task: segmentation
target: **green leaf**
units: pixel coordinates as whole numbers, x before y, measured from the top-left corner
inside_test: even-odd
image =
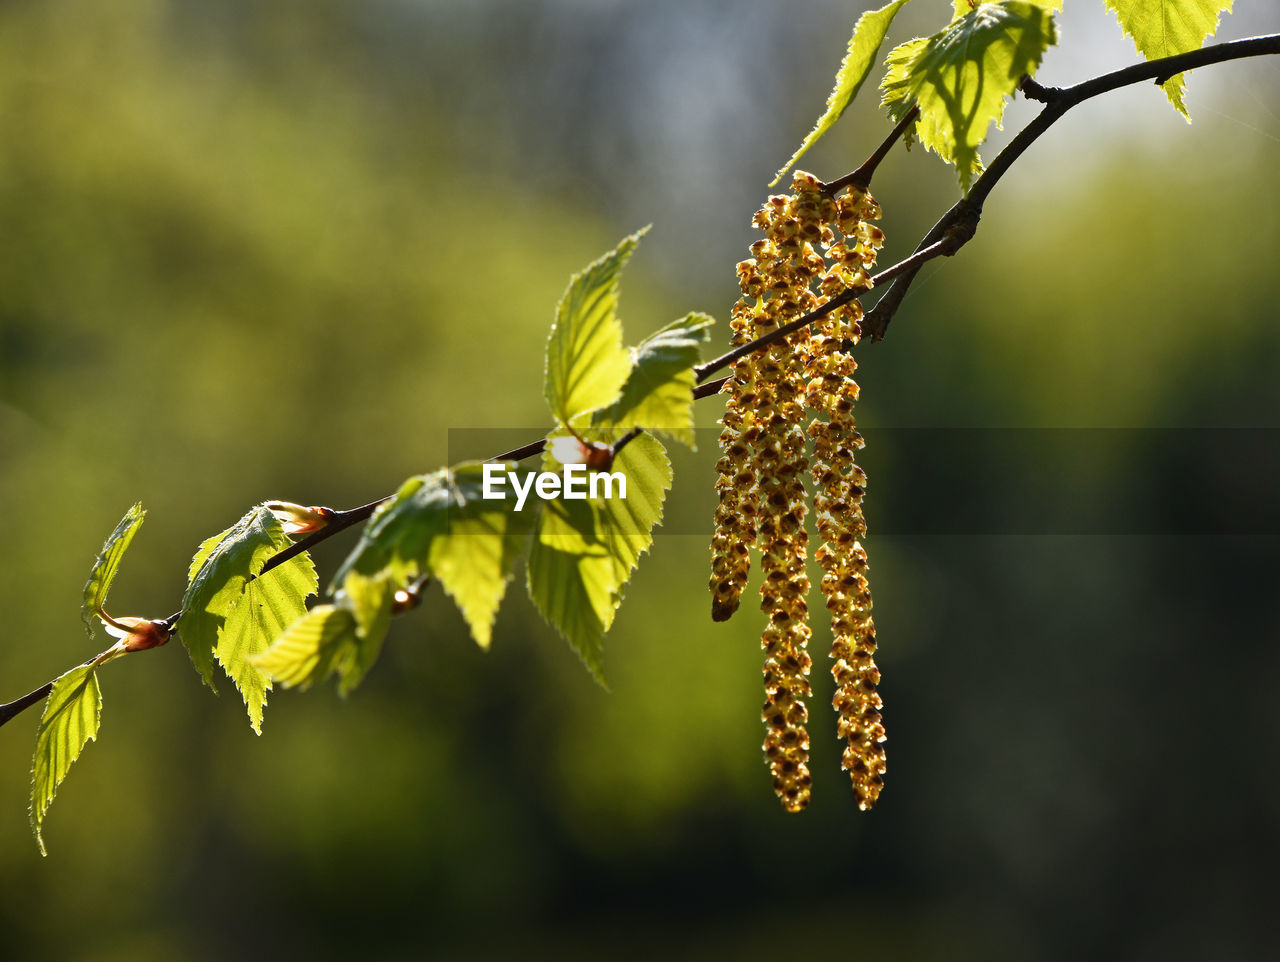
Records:
[[[1206,37],[1216,32],[1221,13],[1232,11],[1232,0],[1106,0],[1106,6],[1114,12],[1124,33],[1133,39],[1136,48],[1148,61],[1200,49]],[[1184,101],[1185,73],[1178,73],[1162,84],[1170,103],[1190,123],[1190,117]]]
[[[836,122],[856,97],[876,60],[883,40],[893,20],[899,11],[909,0],[895,0],[880,9],[863,13],[855,25],[845,57],[835,77],[835,85],[827,99],[827,109],[793,155],[777,173],[769,186],[775,185],[786,173]]]
[[[581,414],[610,404],[617,398],[630,369],[630,360],[622,341],[622,327],[617,315],[619,275],[647,227],[620,241],[617,247],[572,278],[559,304],[548,342],[546,356],[545,395],[553,414],[562,425],[569,425]]]
[[[962,188],[967,192],[975,174],[983,168],[977,151],[993,121],[1000,127],[1006,98],[1015,91],[1022,75],[1034,75],[1045,51],[1058,40],[1049,6],[1027,0],[1003,0],[982,4],[931,37],[912,40],[892,50],[886,61],[888,69],[881,85],[884,94],[882,102],[897,121],[917,102],[921,111],[914,127],[916,137],[929,149],[956,166]]]
[[[528,588],[531,599],[545,618],[559,630],[596,679],[603,683],[603,635],[610,629],[626,585],[640,556],[652,543],[652,528],[661,522],[663,501],[671,483],[671,467],[661,443],[649,435],[639,435],[617,455],[611,469],[627,477],[627,498],[600,498],[574,502],[550,501],[543,506],[528,563]],[[547,455],[543,470],[555,470],[560,466]]]
[[[991,2],[990,0],[953,0],[954,15],[952,20],[961,18],[969,13],[982,3]],[[1039,5],[1055,12],[1061,12],[1063,5],[1063,0],[1031,0]]]
[[[32,796],[30,813],[33,832],[42,855],[47,855],[42,833],[43,820],[62,781],[88,741],[96,739],[100,723],[101,697],[95,671],[90,664],[72,669],[55,680],[47,700],[38,730],[33,766]]]
[[[269,648],[251,659],[263,674],[286,687],[307,688],[337,670],[340,677],[339,692],[345,696],[360,682],[377,658],[388,629],[394,592],[388,576],[367,577],[353,572],[347,578],[335,604],[317,606],[304,614],[286,629]]]
[[[243,695],[252,729],[260,735],[267,690],[271,687],[269,679],[252,660],[263,652],[293,623],[306,612],[305,598],[317,591],[318,581],[311,558],[305,553],[248,582],[240,599],[228,614],[219,634],[214,655]]]
[[[146,513],[139,502],[132,506],[118,524],[106,541],[92,568],[83,593],[82,618],[91,639],[94,635],[94,627],[97,615],[104,607],[110,587],[118,571],[121,561],[133,538],[144,519]]]
[[[640,427],[665,433],[693,448],[693,393],[695,378],[692,368],[699,360],[701,345],[707,342],[714,319],[705,314],[691,313],[684,318],[673,322],[647,338],[634,348],[632,366],[619,398],[609,407],[598,412],[593,420],[595,426],[621,429]]]
[[[421,574],[430,573],[456,602],[478,644],[485,649],[490,645],[492,625],[505,590],[519,545],[520,518],[513,513],[514,498],[488,499],[484,497],[484,464],[471,462],[406,481],[396,495],[372,517],[359,544],[340,569],[337,580],[345,584],[352,572],[368,575],[386,573],[396,586],[404,586]],[[514,461],[491,466],[503,472],[515,469]]]
[[[354,645],[348,656],[337,659],[336,666],[340,674],[339,693],[345,696],[358,685],[378,658],[384,639],[388,633],[395,588],[386,575],[367,578],[355,572],[347,577],[338,599],[339,604],[352,612],[354,624]]]
[[[304,690],[328,676],[340,663],[345,665],[353,662],[358,643],[355,616],[350,609],[333,605],[317,605],[297,620],[265,651],[254,658],[254,662],[260,671],[286,688],[297,687]]]
[[[428,566],[431,572],[457,604],[467,622],[478,645],[487,650],[491,641],[492,626],[508,583],[516,552],[514,540],[507,536],[508,523],[511,517],[503,502],[485,502],[504,506],[498,510],[474,511],[452,520],[448,532],[436,538],[432,545]]]
[[[442,528],[442,520],[446,515],[449,496],[446,469],[427,475],[415,476],[406,480],[392,497],[379,506],[365,527],[360,540],[340,568],[334,579],[335,586],[341,585],[352,571],[373,574],[385,571],[392,575],[397,584],[405,585],[419,573],[432,539]]]
[[[227,617],[239,602],[249,580],[259,572],[268,559],[291,543],[276,518],[269,509],[257,505],[234,525],[201,544],[189,569],[189,582],[183,598],[180,626],[180,635],[194,666],[208,685],[213,688],[213,664],[219,634]]]
[[[516,549],[510,531],[511,501],[483,499],[483,466],[475,462],[409,479],[391,500],[384,504],[369,522],[360,543],[339,571],[338,580],[345,585],[351,574],[388,574],[395,586],[404,586],[421,574],[429,572],[438,579],[463,612],[479,645],[489,645],[492,622],[506,585]],[[513,462],[496,466],[504,472],[515,467]]]

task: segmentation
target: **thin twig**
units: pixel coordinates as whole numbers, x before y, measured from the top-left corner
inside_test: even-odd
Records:
[[[718,394],[729,379],[729,375],[715,380],[702,383],[697,386],[694,391],[694,399],[698,400]]]
[[[43,700],[52,690],[53,686],[57,679],[54,679],[24,696],[9,703],[0,705],[0,726],[6,724],[10,719]],[[107,650],[89,659],[76,668],[92,666],[103,658],[111,649]]]
[[[973,184],[968,194],[939,219],[917,246],[918,252],[935,243],[957,226],[976,228],[985,200],[1005,173],[1024,152],[1071,108],[1085,101],[1125,86],[1150,80],[1160,80],[1193,68],[1233,60],[1280,53],[1280,33],[1224,43],[1177,55],[1130,66],[1066,88],[1038,88],[1043,91],[1053,91],[1041,112],[1015,136]],[[913,270],[902,275],[867,313],[862,322],[863,336],[872,340],[882,339],[917,272]]]
[[[702,382],[711,374],[756,351],[766,348],[830,313],[881,283],[885,283],[906,272],[916,270],[926,261],[938,256],[948,255],[960,246],[948,235],[926,249],[918,252],[877,274],[864,285],[855,285],[806,314],[718,357],[694,368],[697,381]]]
[[[876,150],[858,169],[823,185],[823,192],[832,196],[848,186],[853,186],[864,191],[868,189],[874,174],[879,165],[899,139],[917,118],[920,112],[919,105],[913,105]]]
[[[22,697],[11,702],[0,706],[0,727],[18,714],[44,699],[52,690],[53,682],[51,681]]]
[[[637,427],[632,429],[616,441],[611,449],[612,455],[616,457],[619,452],[639,436],[644,433],[644,428]]]

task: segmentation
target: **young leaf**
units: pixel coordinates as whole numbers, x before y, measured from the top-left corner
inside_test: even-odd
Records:
[[[366,577],[354,573],[347,577],[338,599],[339,604],[351,611],[354,622],[354,646],[348,656],[337,659],[336,666],[340,674],[339,693],[345,696],[359,684],[377,659],[389,627],[395,588],[387,576]]]
[[[509,579],[516,552],[514,540],[506,535],[510,514],[505,510],[475,512],[451,520],[449,531],[433,541],[428,564],[429,570],[459,607],[471,630],[477,645],[486,649],[490,646],[492,627]]]
[[[1232,0],[1106,0],[1106,6],[1114,12],[1124,33],[1133,39],[1136,48],[1147,60],[1151,60],[1199,49],[1207,37],[1216,31],[1221,13],[1232,11]],[[1178,73],[1162,84],[1170,103],[1190,123],[1190,117],[1184,101],[1185,73]]]
[[[267,690],[271,687],[269,679],[253,661],[254,657],[265,651],[287,628],[306,612],[305,598],[317,591],[318,581],[311,558],[305,553],[248,582],[240,599],[230,611],[218,635],[215,655],[227,675],[242,693],[253,730],[260,735]]]
[[[562,425],[568,425],[581,414],[608,405],[616,399],[630,370],[629,357],[622,343],[622,329],[617,313],[619,275],[648,227],[620,241],[618,246],[572,278],[558,306],[547,347],[545,394],[553,414]]]
[[[393,497],[379,506],[366,525],[359,542],[340,567],[334,579],[334,587],[341,585],[353,570],[367,575],[387,571],[399,585],[406,584],[418,574],[431,541],[439,531],[448,503],[447,471],[443,469],[431,474],[412,477],[404,482]]]
[[[636,346],[630,373],[616,402],[597,413],[593,420],[594,426],[621,429],[641,427],[666,433],[690,447],[694,446],[693,421],[693,390],[695,383],[692,367],[699,359],[701,345],[708,341],[708,329],[715,321],[706,314],[692,313],[659,330]]]
[[[603,683],[603,635],[611,626],[626,585],[641,554],[652,544],[652,529],[661,521],[663,501],[671,483],[671,467],[661,443],[647,434],[632,440],[616,457],[611,470],[627,477],[626,497],[599,498],[580,502],[552,501],[544,506],[531,550],[527,574],[529,595],[543,616],[560,631],[596,679]],[[558,467],[548,456],[543,469],[554,470]]]
[[[357,645],[355,617],[351,610],[333,605],[318,605],[307,612],[290,626],[268,649],[252,659],[260,671],[286,688],[297,687],[304,690],[328,676],[338,665],[352,662]]]
[[[352,572],[368,575],[386,573],[396,586],[403,586],[420,574],[429,572],[452,597],[466,619],[479,646],[487,648],[490,642],[492,624],[505,590],[519,545],[519,517],[513,513],[514,502],[510,499],[484,499],[484,465],[473,462],[410,479],[371,519],[358,546],[341,568],[336,579],[345,586]],[[504,472],[516,468],[513,462],[490,466]]]
[[[100,723],[101,695],[93,666],[83,665],[68,672],[56,679],[46,702],[38,730],[33,765],[33,782],[30,814],[33,832],[42,855],[47,855],[42,833],[43,820],[62,781],[87,742],[96,738]]]
[[[530,597],[544,618],[558,629],[596,680],[604,686],[603,663],[603,637],[606,630],[601,613],[613,605],[611,585],[608,580],[608,566],[602,566],[592,559],[553,547],[541,538],[534,538],[528,562],[527,585]]]
[[[916,137],[928,148],[955,166],[963,189],[967,192],[975,174],[983,168],[977,151],[993,121],[1000,127],[1006,97],[1013,94],[1023,75],[1033,75],[1046,49],[1058,40],[1049,7],[1030,0],[1003,0],[982,4],[931,37],[909,41],[890,52],[886,61],[888,69],[882,82],[883,102],[894,119],[900,119],[917,102],[921,111],[914,127]]]
[[[954,15],[953,20],[961,18],[969,13],[982,3],[992,2],[989,0],[953,0]],[[1031,0],[1039,5],[1055,12],[1061,12],[1063,5],[1063,0]]]
[[[146,513],[139,502],[132,506],[118,524],[106,541],[92,568],[83,592],[82,618],[91,639],[94,635],[94,624],[98,613],[105,604],[110,587],[117,573],[124,554],[145,517]]]
[[[239,602],[249,579],[257,574],[268,559],[290,543],[279,522],[268,508],[259,506],[252,509],[235,524],[218,535],[205,541],[197,551],[189,571],[189,582],[183,598],[180,622],[180,635],[194,666],[208,685],[213,689],[212,672],[219,634],[227,617]]]
[[[827,99],[827,109],[793,155],[777,173],[768,186],[774,186],[794,165],[836,122],[856,97],[876,60],[883,40],[893,20],[899,11],[909,0],[894,0],[880,9],[863,13],[855,25],[845,57],[835,77],[835,85]]]
[[[317,606],[301,616],[266,650],[251,659],[263,674],[286,687],[307,688],[337,670],[340,677],[339,692],[345,696],[359,683],[377,658],[388,629],[394,591],[387,576],[368,578],[358,573],[348,575],[336,604]]]

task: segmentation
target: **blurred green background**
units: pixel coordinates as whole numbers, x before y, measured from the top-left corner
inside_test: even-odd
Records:
[[[1148,84],[1079,108],[1038,144],[993,195],[977,239],[956,258],[927,268],[884,342],[861,351],[862,421],[879,428],[1163,428],[1157,444],[1121,431],[1072,471],[1060,497],[1104,521],[1099,529],[1036,527],[1034,504],[988,533],[926,462],[868,449],[870,540],[889,736],[889,786],[874,813],[858,814],[839,768],[818,628],[813,715],[815,803],[799,818],[781,812],[760,759],[758,627],[749,606],[726,626],[707,619],[705,536],[664,534],[638,572],[607,646],[611,694],[599,689],[513,584],[487,655],[439,593],[395,626],[380,664],[355,695],[274,693],[259,740],[229,685],[212,698],[177,645],[105,670],[102,738],[78,762],[45,823],[50,858],[39,858],[26,819],[36,709],[0,730],[0,958],[13,959],[426,958],[1262,958],[1277,951],[1270,884],[1279,844],[1276,679],[1280,665],[1274,432],[1250,434],[1264,457],[1214,460],[1222,428],[1280,429],[1280,334],[1276,330],[1280,63],[1262,60],[1202,70],[1191,79],[1189,129]],[[8,0],[0,13],[0,696],[13,699],[93,653],[77,615],[82,584],[101,541],[135,499],[151,512],[112,593],[113,612],[159,617],[176,609],[193,547],[263,499],[355,506],[446,460],[450,428],[544,428],[540,350],[566,278],[638,226],[654,223],[622,286],[630,341],[691,309],[725,318],[764,185],[816,117],[861,4],[741,2],[246,2]],[[892,263],[956,196],[953,172],[917,149],[895,153],[876,181]],[[1100,3],[1073,0],[1039,78],[1063,85],[1135,59]],[[804,165],[828,178],[855,167],[886,131],[870,91]],[[1042,465],[1006,442],[1012,462],[974,485],[985,506],[1014,504]],[[713,451],[680,459],[672,510],[709,517]],[[1280,28],[1267,4],[1240,1],[1219,35],[1229,38]],[[893,38],[935,30],[951,0],[908,7]],[[959,524],[911,523],[914,509],[949,503]],[[350,545],[340,538],[317,557],[327,573]],[[1013,104],[1008,132],[1031,113]]]

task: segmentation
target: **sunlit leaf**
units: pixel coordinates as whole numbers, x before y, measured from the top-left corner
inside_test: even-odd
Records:
[[[131,507],[107,539],[92,568],[83,593],[82,619],[91,638],[94,634],[94,628],[98,613],[104,606],[112,583],[118,571],[120,563],[134,536],[147,514],[139,502]]]
[[[775,185],[786,173],[836,122],[856,97],[876,61],[880,47],[893,20],[899,11],[910,0],[894,0],[880,9],[863,13],[855,25],[845,57],[835,77],[835,85],[827,99],[827,108],[795,153],[777,173],[769,186]]]
[[[339,605],[351,611],[354,621],[354,643],[349,656],[337,658],[335,664],[340,675],[339,692],[345,696],[361,682],[378,657],[389,628],[394,587],[386,575],[368,578],[353,572],[346,579],[338,600]]]
[[[982,3],[992,2],[992,0],[953,0],[954,19],[958,19],[974,10]],[[1055,12],[1061,12],[1063,5],[1063,0],[1031,0],[1039,5]]]
[[[33,832],[42,854],[47,854],[42,834],[43,821],[58,788],[87,742],[96,738],[100,723],[101,695],[93,666],[84,665],[71,670],[54,681],[39,725],[33,764],[33,782],[30,814]]]
[[[619,276],[646,228],[620,241],[616,248],[573,277],[558,305],[546,352],[545,395],[553,414],[562,425],[569,425],[580,415],[612,403],[617,398],[630,370],[630,358],[623,345],[621,323],[617,315]]]
[[[1045,51],[1058,40],[1049,6],[1027,0],[1003,0],[980,5],[931,37],[912,40],[892,50],[886,61],[888,69],[882,83],[883,103],[898,120],[917,102],[921,113],[914,126],[915,136],[922,144],[955,166],[965,192],[983,167],[977,151],[993,122],[1000,127],[1006,99],[1015,91],[1023,74],[1033,76]]]
[[[252,509],[234,525],[200,545],[190,568],[188,585],[183,600],[179,632],[193,664],[206,683],[213,689],[213,668],[219,633],[227,617],[239,602],[249,579],[258,573],[270,557],[290,544],[278,519],[265,507],[259,506]]]
[[[332,605],[317,605],[297,620],[265,651],[254,658],[254,662],[260,671],[284,687],[306,689],[325,678],[341,664],[352,662],[358,646],[355,616],[349,608]]]
[[[603,683],[603,636],[611,626],[628,580],[641,554],[652,544],[652,529],[661,522],[663,501],[671,483],[671,466],[661,443],[647,434],[632,440],[618,455],[610,469],[627,477],[626,497],[599,498],[582,501],[550,501],[543,506],[528,563],[528,589],[531,598],[544,617],[558,629],[594,676]],[[543,470],[555,470],[559,466],[548,458]]]
[[[457,604],[480,647],[488,647],[494,618],[503,596],[520,543],[522,520],[515,512],[510,486],[502,488],[506,498],[484,498],[484,465],[472,462],[411,479],[371,518],[359,544],[341,568],[336,580],[344,584],[352,572],[368,575],[389,574],[395,587],[403,587],[421,574],[430,573]],[[517,466],[514,462],[491,465],[490,469],[504,474]]]
[[[341,585],[350,572],[355,571],[365,574],[389,572],[400,585],[406,584],[420,571],[432,539],[442,530],[450,496],[446,469],[431,474],[415,476],[406,480],[392,497],[379,506],[364,528],[360,541],[343,563],[334,579],[335,587]]]
[[[252,660],[264,651],[292,624],[306,612],[305,598],[317,590],[318,582],[313,563],[308,555],[302,554],[248,582],[239,600],[231,610],[218,634],[215,657],[243,695],[252,729],[260,735],[267,690],[271,687],[269,679]]]
[[[708,329],[715,321],[706,314],[692,313],[659,330],[635,347],[631,370],[617,401],[597,413],[593,420],[594,425],[621,429],[640,427],[665,433],[689,446],[694,447],[693,418],[693,392],[695,377],[692,368],[699,360],[701,346],[708,341]]]
[[[499,510],[483,512],[452,522],[449,531],[436,539],[430,552],[429,569],[456,603],[470,627],[476,643],[483,648],[489,648],[494,620],[509,580],[515,552],[512,540],[507,537],[508,512]]]
[[[334,605],[318,605],[297,619],[264,651],[252,659],[259,672],[286,687],[307,688],[336,671],[340,677],[339,690],[344,696],[357,686],[377,658],[388,629],[394,590],[387,575],[368,577],[354,572],[348,575]]]
[[[1106,0],[1106,6],[1114,12],[1124,33],[1132,38],[1138,50],[1148,61],[1199,49],[1207,37],[1216,31],[1221,13],[1232,11],[1232,0]],[[1170,102],[1189,123],[1190,119],[1184,100],[1185,72],[1172,77],[1162,85]]]

